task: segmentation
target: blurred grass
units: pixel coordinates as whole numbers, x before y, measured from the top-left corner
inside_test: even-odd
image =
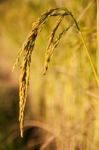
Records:
[[[48,39],[49,34],[55,21],[51,19],[46,24],[40,34],[36,43],[35,51],[33,52],[31,70],[31,75],[29,93],[29,100],[26,111],[26,119],[37,120],[45,123],[45,127],[47,123],[54,134],[54,129],[56,129],[57,134],[60,138],[62,142],[56,142],[59,150],[98,150],[99,148],[99,89],[96,84],[92,71],[82,44],[79,36],[77,32],[74,28],[65,35],[61,41],[59,46],[55,51],[50,64],[49,69],[46,76],[41,75],[43,70],[45,50]],[[58,7],[62,6],[66,7],[71,10],[77,20],[91,1],[89,0],[78,0],[74,1],[72,0],[68,1],[62,0],[51,0],[45,1],[35,0],[37,1],[29,0],[13,0],[2,0],[0,3],[0,52],[1,67],[6,69],[0,72],[4,76],[6,70],[11,70],[11,66],[12,66],[16,57],[18,50],[21,46],[31,28],[32,22],[36,20],[39,16],[49,8],[54,7]],[[13,74],[9,71],[7,71],[11,79],[5,79],[3,80],[0,75],[0,107],[0,140],[7,136],[5,130],[4,132],[5,126],[8,133],[13,129],[7,129],[7,123],[8,125],[10,119],[13,120],[14,116],[10,118],[6,116],[7,113],[15,115],[17,117],[11,122],[11,126],[14,126],[18,120],[16,112],[13,112],[15,104],[12,106],[13,101],[18,104],[18,94],[17,95],[13,92],[12,92],[14,96],[11,101],[12,94],[9,95],[10,87],[12,88],[11,91],[16,87],[18,93],[16,78],[18,79],[17,73]],[[82,31],[91,56],[95,65],[96,69],[99,70],[99,66],[98,61],[99,57],[98,52],[96,45],[96,9],[96,1],[93,1],[89,8],[79,21],[79,24]],[[1,145],[0,149],[15,149],[22,149],[21,144],[20,143],[18,148],[14,142],[8,142],[6,139],[4,146]],[[66,26],[68,22],[64,22],[60,30]],[[26,142],[22,146],[25,145],[24,149],[29,149]],[[7,107],[8,101],[11,108]],[[14,138],[12,134],[12,141],[14,141]],[[8,121],[5,123],[5,117]],[[6,107],[7,112],[4,111]],[[9,148],[6,146],[10,144]],[[5,62],[7,62],[8,66]],[[18,106],[17,111],[18,113]]]

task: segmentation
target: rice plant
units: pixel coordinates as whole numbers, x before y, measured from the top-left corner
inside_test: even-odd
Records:
[[[43,25],[46,23],[49,18],[53,17],[58,17],[58,20],[55,25],[50,35],[48,45],[46,49],[45,59],[44,70],[43,74],[45,75],[48,69],[48,66],[51,59],[53,53],[55,49],[59,44],[59,43],[63,36],[68,30],[74,26],[77,30],[79,35],[80,35],[82,43],[83,43],[87,57],[91,66],[92,70],[98,86],[99,86],[99,80],[93,63],[86,45],[81,31],[79,26],[73,14],[66,8],[55,8],[49,10],[40,16],[40,18],[32,24],[32,28],[24,43],[23,44],[22,48],[19,50],[17,58],[15,63],[13,67],[13,71],[14,70],[20,60],[22,59],[20,69],[20,79],[19,98],[19,117],[20,127],[21,137],[23,137],[24,119],[24,114],[27,97],[28,91],[29,82],[30,74],[30,69],[32,52],[33,52],[37,38],[42,29]],[[64,28],[64,30],[58,34],[57,38],[55,38],[56,33],[62,21],[66,19],[67,16],[70,16],[72,20],[72,24],[70,21],[70,25],[68,27]]]

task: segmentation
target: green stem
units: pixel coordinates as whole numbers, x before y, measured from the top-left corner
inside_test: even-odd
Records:
[[[93,63],[90,55],[87,47],[85,43],[84,38],[81,31],[79,31],[80,36],[83,44],[85,48],[87,56],[91,66],[93,73],[97,83],[97,84],[99,88],[99,79],[97,73],[95,69],[95,67]]]

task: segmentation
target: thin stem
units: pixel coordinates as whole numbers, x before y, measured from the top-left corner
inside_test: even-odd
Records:
[[[80,36],[83,44],[85,48],[86,53],[91,66],[94,76],[96,80],[98,87],[99,85],[99,79],[97,73],[95,69],[95,67],[93,63],[90,55],[87,47],[85,43],[84,38],[81,31],[79,31]]]

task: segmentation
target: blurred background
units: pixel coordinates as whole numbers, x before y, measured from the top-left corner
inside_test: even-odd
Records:
[[[19,124],[18,120],[19,102],[19,65],[12,74],[12,67],[15,61],[18,51],[32,27],[32,23],[43,13],[50,8],[59,7],[63,6],[70,10],[78,21],[86,43],[98,74],[99,74],[99,49],[97,49],[97,43],[96,39],[97,35],[97,24],[96,20],[97,10],[97,5],[95,0],[32,0],[0,0],[0,150],[71,150],[99,150],[99,88],[96,83],[93,73],[88,60],[82,43],[76,28],[74,27],[67,32],[61,40],[59,46],[55,50],[49,66],[48,73],[44,76],[42,75],[45,57],[45,52],[49,36],[50,33],[57,19],[51,19],[45,24],[41,33],[40,33],[36,42],[35,49],[32,56],[31,73],[29,90],[25,113],[25,125],[24,138],[20,138]],[[64,28],[68,24],[68,20],[61,25],[60,30]]]

